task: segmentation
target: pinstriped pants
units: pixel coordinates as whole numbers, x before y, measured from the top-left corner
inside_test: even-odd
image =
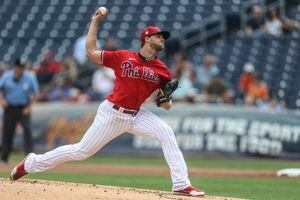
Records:
[[[52,168],[59,164],[69,161],[79,160],[83,160],[91,156],[101,149],[106,144],[115,138],[126,132],[142,136],[148,136],[159,140],[161,144],[164,156],[170,169],[170,172],[173,184],[172,190],[180,190],[185,188],[191,184],[188,177],[187,167],[182,154],[178,146],[172,129],[163,121],[151,112],[141,108],[137,115],[135,116],[123,113],[112,108],[113,104],[106,99],[98,108],[94,121],[83,137],[81,141],[75,144],[67,145],[59,147],[42,155],[31,154],[25,161],[25,170],[29,173],[41,172]]]

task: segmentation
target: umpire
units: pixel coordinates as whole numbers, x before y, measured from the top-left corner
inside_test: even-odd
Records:
[[[25,70],[25,62],[18,58],[15,62],[15,66],[13,69],[6,72],[1,76],[0,81],[0,102],[4,110],[3,115],[2,149],[1,158],[3,162],[8,163],[9,155],[12,149],[13,141],[17,124],[18,122],[22,126],[23,130],[25,153],[27,154],[33,150],[32,138],[31,133],[31,119],[30,115],[31,111],[31,106],[38,92],[38,83],[35,74],[29,71]]]

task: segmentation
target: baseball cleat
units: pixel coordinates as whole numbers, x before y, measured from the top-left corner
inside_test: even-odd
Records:
[[[13,181],[15,181],[27,174],[28,174],[25,170],[25,161],[29,156],[31,153],[29,154],[19,163],[15,166],[11,172],[10,179]]]
[[[191,196],[198,197],[204,197],[205,195],[204,191],[201,190],[194,187],[194,186],[190,186],[182,190],[174,191],[174,194],[181,195]]]

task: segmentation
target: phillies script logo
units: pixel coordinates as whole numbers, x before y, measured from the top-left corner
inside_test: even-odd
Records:
[[[122,72],[122,77],[126,77],[126,76],[130,78],[139,78],[139,76],[138,67],[133,67],[133,64],[130,62],[126,61],[121,64]]]
[[[148,81],[156,83],[159,83],[159,76],[151,69],[147,67],[143,67],[141,72],[140,70],[139,72],[139,68],[136,66],[135,68],[132,63],[128,61],[126,61],[121,64],[122,72],[122,77],[126,77],[126,76],[130,78],[139,78]]]
[[[143,70],[141,79],[149,81],[156,83],[160,82],[159,81],[159,76],[151,69],[147,67],[143,67]]]

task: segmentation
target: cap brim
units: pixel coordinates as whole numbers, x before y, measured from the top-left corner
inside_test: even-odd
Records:
[[[23,62],[19,60],[16,60],[14,64],[15,64],[16,67],[25,67],[26,63]]]
[[[150,35],[162,34],[163,37],[166,41],[170,36],[171,35],[170,32],[166,31],[162,31],[158,32]]]
[[[165,40],[167,40],[170,36],[170,32],[166,31],[163,31],[161,32]]]

